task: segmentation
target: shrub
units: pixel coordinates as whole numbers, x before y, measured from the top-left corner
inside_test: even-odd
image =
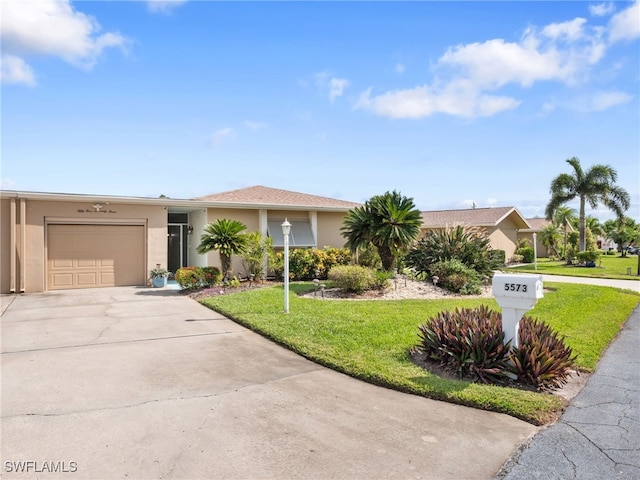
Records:
[[[509,358],[513,365],[512,370],[521,382],[532,385],[540,390],[559,387],[566,383],[566,379],[570,374],[570,370],[576,359],[572,354],[572,350],[564,344],[564,338],[560,338],[548,325],[541,321],[525,316],[519,321],[519,348],[513,348]]]
[[[204,287],[210,287],[219,284],[222,279],[222,274],[220,269],[214,266],[206,267],[195,267],[183,267],[177,270],[175,276],[176,282],[184,289],[192,289]]]
[[[184,289],[190,289],[199,288],[201,284],[201,269],[197,267],[182,267],[176,271],[175,275],[175,279],[178,284]]]
[[[335,282],[336,286],[348,292],[359,293],[372,289],[379,284],[378,278],[373,270],[363,267],[355,265],[348,265],[346,266],[338,266],[334,267],[329,271],[328,278]]]
[[[382,269],[382,265],[377,249],[372,245],[370,244],[365,247],[358,248],[357,253],[357,263],[358,265],[376,270]]]
[[[261,279],[265,273],[265,260],[272,252],[272,247],[273,241],[271,237],[263,237],[260,232],[255,231],[246,234],[246,243],[244,251],[240,255],[243,267],[247,276],[253,275],[255,279]]]
[[[477,227],[462,225],[450,228],[431,230],[410,250],[405,259],[406,266],[412,268],[419,274],[424,273],[429,274],[432,265],[441,261],[455,259],[482,275],[490,276],[495,268],[499,265],[490,245],[490,241],[483,230]]]
[[[420,344],[415,348],[429,359],[439,362],[441,366],[453,369],[460,377],[469,376],[485,383],[494,382],[500,383],[505,380],[508,366],[506,362],[511,343],[504,344],[504,334],[502,330],[500,313],[492,310],[483,305],[475,309],[467,308],[441,312],[419,327]]]
[[[200,280],[203,287],[209,287],[217,285],[221,283],[222,279],[222,274],[221,270],[217,267],[213,266],[208,266],[206,267],[196,268],[195,272],[200,273]]]
[[[324,249],[292,249],[289,254],[289,271],[291,276],[297,280],[311,280],[315,278],[317,273],[319,279],[326,279],[329,271],[333,267],[339,265],[348,265],[351,261],[351,254],[349,250],[342,248],[325,247]],[[284,256],[283,252],[278,252],[272,256],[271,266],[277,278],[282,278],[284,267]]]
[[[450,259],[448,260],[440,261],[432,265],[429,270],[431,278],[438,276],[438,285],[453,292],[468,295],[481,293],[481,279],[479,273],[468,267],[460,261],[456,259]]]
[[[533,386],[539,390],[558,388],[564,384],[576,359],[570,348],[565,345],[564,340],[544,322],[525,316],[519,321],[519,348],[512,347],[509,341],[505,346],[501,313],[492,310],[483,305],[474,309],[456,309],[452,311],[443,311],[419,327],[420,343],[414,348],[430,360],[439,362],[441,366],[451,369],[461,377],[467,377],[487,383],[504,383],[508,375],[514,374],[521,383]]]
[[[576,256],[579,262],[583,263],[590,262],[594,262],[599,258],[600,254],[598,251],[592,250],[585,250],[587,251],[577,252]]]
[[[514,254],[511,259],[511,262],[514,263],[519,263],[523,262],[524,257],[523,255],[515,254]]]
[[[516,250],[516,254],[521,255],[523,258],[522,262],[526,263],[530,263],[534,262],[534,250],[532,247],[526,246],[525,247],[521,247]]]
[[[491,258],[494,263],[494,268],[504,266],[506,262],[506,252],[503,250],[493,250],[489,253]]]

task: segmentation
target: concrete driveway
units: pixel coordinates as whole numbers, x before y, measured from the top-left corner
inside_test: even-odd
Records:
[[[491,479],[518,445],[537,431],[536,427],[507,416],[434,401],[373,386],[319,366],[280,347],[174,291],[130,287],[70,291],[2,297],[1,340],[1,454],[3,478],[296,478],[386,478]]]

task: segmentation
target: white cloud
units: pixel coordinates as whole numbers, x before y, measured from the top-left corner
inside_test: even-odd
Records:
[[[33,71],[22,58],[8,54],[2,54],[0,61],[0,82],[7,84],[23,84],[29,86],[35,86],[36,82]]]
[[[343,95],[344,89],[348,87],[350,83],[347,79],[341,78],[331,78],[329,81],[329,98],[332,103],[335,99],[335,98]]]
[[[10,0],[2,2],[2,19],[0,35],[4,53],[22,59],[22,70],[26,71],[27,66],[24,57],[30,55],[45,55],[57,57],[77,67],[91,69],[105,49],[116,46],[125,51],[129,40],[118,33],[112,32],[100,33],[101,27],[94,18],[75,10],[68,0],[49,0],[27,1]]]
[[[169,14],[176,8],[183,4],[188,0],[147,0],[148,10],[153,13]]]
[[[245,121],[244,123],[245,127],[249,129],[254,131],[263,129],[267,127],[267,124],[261,122],[251,121]]]
[[[615,5],[612,3],[603,3],[595,5],[589,5],[589,11],[591,15],[596,16],[605,16],[611,13],[615,10]]]
[[[549,102],[545,102],[542,106],[542,110],[540,114],[542,116],[548,115],[549,114],[556,110],[557,106],[554,102],[547,101]]]
[[[326,71],[315,74],[314,77],[315,83],[318,88],[323,91],[327,91],[329,100],[333,103],[336,98],[343,95],[344,91],[350,84],[349,79],[333,77]]]
[[[602,111],[618,105],[621,105],[627,103],[632,100],[632,96],[624,92],[614,91],[609,92],[599,92],[592,97],[590,101],[586,106],[588,111]]]
[[[394,68],[395,72],[399,74],[403,74],[405,71],[405,65],[401,63],[397,63]]]
[[[614,15],[609,22],[609,38],[612,43],[620,41],[631,40],[640,37],[640,2],[636,1],[633,5],[622,11]]]
[[[470,118],[495,115],[500,112],[516,108],[521,102],[516,98],[495,93],[502,88],[514,84],[527,89],[538,82],[557,81],[570,86],[583,83],[588,79],[590,68],[601,60],[606,50],[603,27],[589,27],[585,18],[576,18],[570,21],[550,24],[540,28],[528,28],[516,43],[498,39],[449,47],[434,64],[432,81],[409,89],[387,91],[375,96],[370,88],[361,94],[355,108],[368,109],[378,115],[393,118],[422,118],[438,113]]]
[[[228,138],[234,138],[235,134],[233,129],[229,127],[225,127],[220,129],[213,133],[212,140],[214,145],[219,145],[224,140]]]

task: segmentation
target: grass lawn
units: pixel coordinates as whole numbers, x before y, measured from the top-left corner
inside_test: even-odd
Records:
[[[323,365],[372,383],[440,400],[508,414],[538,425],[554,420],[564,407],[563,400],[554,395],[448,379],[432,374],[412,363],[407,351],[418,342],[418,325],[439,311],[461,307],[474,307],[484,303],[495,309],[499,308],[493,299],[465,299],[370,301],[326,300],[299,297],[291,293],[289,315],[283,313],[283,288],[277,286],[206,298],[202,303],[304,356]],[[546,321],[565,336],[568,344],[578,356],[578,366],[586,371],[593,370],[600,355],[640,300],[640,294],[615,288],[553,283],[544,286],[551,289],[529,314]],[[299,292],[312,289],[314,285],[307,283],[292,283],[291,290]]]
[[[594,268],[581,267],[577,266],[567,266],[565,261],[550,261],[546,258],[538,258],[537,272],[534,268],[534,264],[529,264],[521,266],[508,268],[510,270],[533,273],[563,275],[600,278],[622,279],[627,280],[632,279],[637,280],[638,259],[638,255],[629,255],[625,257],[608,255],[601,255]],[[627,274],[627,268],[631,268],[632,275]]]

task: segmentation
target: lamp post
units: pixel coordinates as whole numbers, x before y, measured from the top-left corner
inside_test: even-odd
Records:
[[[281,225],[284,238],[284,309],[285,313],[289,313],[289,237],[291,225],[285,217],[285,221]]]
[[[535,233],[533,233],[533,239],[534,259],[534,270],[537,270],[537,234]]]

